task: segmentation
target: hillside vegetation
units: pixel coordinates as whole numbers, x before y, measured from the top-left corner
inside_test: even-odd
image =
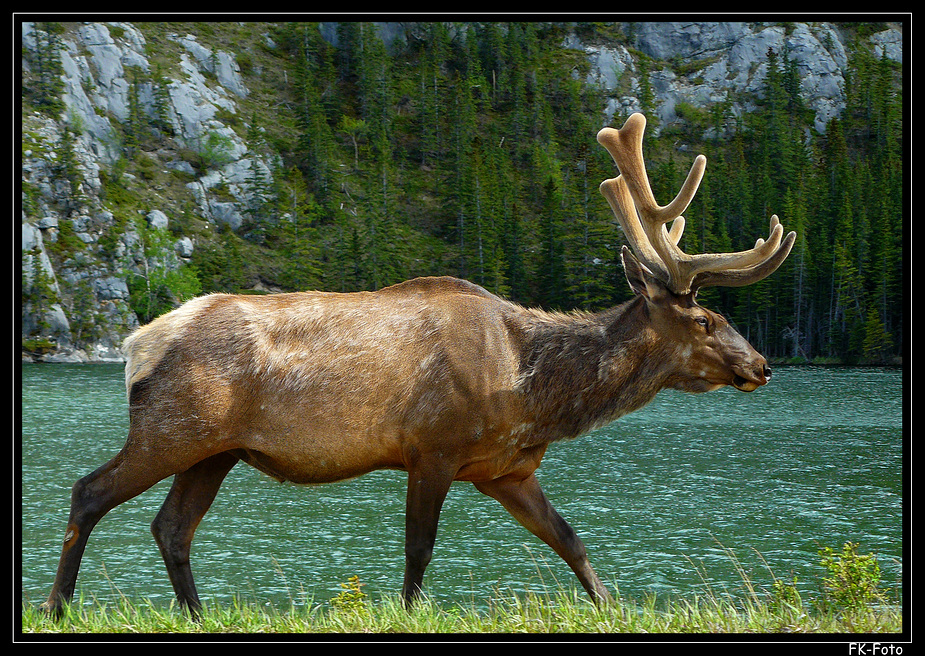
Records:
[[[58,279],[51,285],[35,258],[24,257],[23,305],[34,319],[22,336],[34,353],[49,332],[41,317],[59,303],[69,319],[71,340],[90,342],[107,330],[121,334],[195,294],[214,291],[255,292],[317,288],[340,291],[377,289],[417,275],[459,275],[520,303],[558,309],[599,310],[630,298],[618,257],[623,236],[597,186],[617,173],[609,156],[594,140],[603,122],[605,91],[586,80],[590,64],[583,51],[562,46],[569,33],[589,43],[632,44],[629,24],[431,23],[404,25],[404,38],[383,40],[383,30],[366,23],[134,23],[143,38],[148,67],[126,68],[128,115],[115,122],[114,155],[100,160],[97,190],[67,155],[87,130],[66,117],[56,61],[62,43],[77,25],[36,23],[34,47],[23,51],[23,147],[34,160],[47,144],[40,127],[57,121],[54,199],[24,179],[24,222],[36,223],[52,209],[61,216],[46,250]],[[905,299],[903,246],[904,184],[902,65],[874,54],[867,37],[883,26],[843,25],[849,58],[843,112],[819,132],[800,92],[799,73],[787,50],[765,53],[766,76],[751,98],[745,90],[704,106],[678,104],[676,122],[659,126],[649,74],[668,67],[681,79],[695,79],[703,62],[657,60],[635,51],[637,69],[615,93],[633,96],[650,121],[644,148],[656,198],[663,204],[673,198],[698,152],[709,158],[704,183],[686,215],[688,227],[681,245],[688,252],[746,249],[766,234],[771,213],[799,235],[794,251],[776,275],[748,288],[704,290],[704,304],[725,313],[757,348],[772,357],[804,361],[895,362],[903,351]],[[213,52],[213,66],[200,62],[206,82],[214,85],[221,53],[231,53],[244,91],[214,117],[233,132],[210,128],[191,141],[165,114],[183,76],[177,36],[187,35]],[[79,294],[77,282],[92,265],[126,281],[125,301],[134,315],[100,321],[99,288]],[[239,220],[222,221],[207,212],[196,189],[206,188],[213,208],[236,204]],[[103,215],[91,243],[74,237],[76,217]],[[243,142],[250,163],[231,185],[226,167],[245,161],[236,148]],[[154,206],[170,215],[165,229],[156,229],[149,214]],[[178,259],[163,255],[185,238],[192,246]],[[755,109],[744,115],[732,110],[745,102]],[[618,112],[609,123],[619,128],[627,116]],[[108,25],[114,40],[125,28]]]

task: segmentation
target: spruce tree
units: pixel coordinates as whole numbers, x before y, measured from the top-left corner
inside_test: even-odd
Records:
[[[33,35],[35,43],[34,62],[36,80],[32,95],[33,101],[38,108],[56,119],[64,108],[64,104],[61,95],[64,87],[63,76],[63,65],[61,61],[60,51],[63,46],[60,37],[64,29],[60,23],[54,22],[35,22],[33,29]]]

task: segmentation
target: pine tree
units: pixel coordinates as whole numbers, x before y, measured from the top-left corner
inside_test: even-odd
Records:
[[[31,335],[41,335],[50,328],[46,317],[54,304],[60,302],[53,286],[54,281],[52,277],[46,270],[41,261],[40,250],[37,248],[30,252],[22,251],[23,261],[28,255],[31,259],[31,270],[23,272],[32,275],[24,275],[22,279],[22,286],[23,292],[22,299],[24,303],[29,305],[30,315],[36,318],[36,325]]]
[[[364,265],[367,288],[374,289],[400,281],[407,269],[403,247],[406,242],[398,238],[405,228],[397,224],[395,206],[397,189],[395,185],[396,171],[393,156],[392,134],[394,108],[390,60],[384,44],[373,26],[364,23],[361,32],[361,51],[355,61],[358,75],[358,95],[363,119],[367,126],[374,177],[370,177],[365,194],[367,202],[361,214],[366,255]]]
[[[403,268],[398,253],[399,249],[398,232],[396,228],[392,182],[394,175],[391,157],[391,149],[384,132],[379,132],[373,145],[373,149],[376,175],[367,196],[369,205],[365,209],[363,215],[365,219],[365,251],[367,286],[373,290],[398,282],[403,277],[401,273]]]
[[[154,101],[154,126],[161,132],[169,136],[173,136],[173,130],[171,117],[172,107],[172,102],[169,91],[170,79],[164,74],[162,66],[158,63],[154,63],[151,78]]]
[[[265,231],[268,224],[272,223],[276,217],[272,215],[272,186],[265,167],[256,157],[251,157],[246,184],[248,197],[246,205],[246,212],[253,226],[252,230]]]
[[[317,24],[294,23],[278,30],[277,35],[294,61],[292,79],[289,90],[294,100],[295,121],[299,131],[294,150],[295,159],[306,177],[310,187],[318,196],[322,203],[329,202],[332,195],[332,169],[334,165],[335,141],[328,120],[326,98],[332,75],[325,48],[318,32]]]
[[[280,180],[279,208],[283,215],[271,235],[276,244],[276,248],[284,255],[284,267],[279,280],[288,289],[302,290],[316,288],[321,284],[322,273],[318,263],[320,259],[318,249],[318,231],[316,226],[320,213],[320,208],[311,195],[303,177],[298,169],[292,168],[278,176]]]
[[[468,218],[472,204],[472,192],[475,175],[473,171],[475,164],[473,160],[477,146],[477,103],[475,97],[483,80],[478,74],[479,68],[477,60],[470,54],[466,72],[458,74],[453,90],[451,111],[455,118],[452,131],[453,147],[453,157],[451,181],[447,195],[448,215],[453,218],[454,224],[448,232],[455,233],[455,242],[458,252],[457,275],[465,278],[469,273],[468,256]],[[472,29],[467,37],[470,53],[475,41]]]
[[[485,138],[474,138],[468,158],[461,173],[459,194],[458,223],[460,255],[460,275],[484,284],[485,278],[485,225],[483,219],[483,182],[487,177],[485,159]]]
[[[445,147],[443,140],[445,119],[444,104],[447,82],[445,71],[449,54],[449,33],[443,22],[435,22],[428,25],[429,32],[427,46],[420,60],[420,107],[421,137],[421,162],[425,165],[441,156]]]
[[[504,279],[506,283],[508,297],[517,302],[526,303],[530,297],[530,282],[524,255],[524,244],[523,223],[517,199],[512,199],[501,228],[499,237],[504,266]]]
[[[561,216],[561,195],[552,177],[548,177],[543,189],[542,204],[538,221],[538,234],[540,249],[536,278],[539,285],[537,293],[539,303],[546,309],[563,309],[568,306],[565,287],[566,273],[564,243],[564,233]]]
[[[480,231],[480,264],[483,283],[493,293],[507,296],[509,289],[506,274],[507,269],[506,256],[510,248],[516,249],[520,245],[512,242],[507,249],[502,245],[502,231],[508,222],[515,182],[511,173],[513,166],[510,157],[510,150],[500,141],[496,144],[493,137],[482,143],[483,149],[484,174],[482,178],[482,190],[477,219]]]
[[[141,75],[137,67],[132,67],[132,79],[128,91],[128,117],[123,126],[123,143],[129,157],[131,159],[145,140],[146,136],[146,121],[144,117],[139,96],[139,88]]]
[[[343,115],[338,124],[338,131],[349,136],[353,146],[354,166],[355,171],[359,171],[359,139],[366,133],[367,129],[366,122],[361,119],[357,119],[347,115]]]
[[[33,91],[32,98],[37,107],[51,116],[56,118],[65,107],[61,96],[64,86],[63,77],[63,65],[61,60],[60,51],[63,46],[60,37],[64,28],[60,23],[52,22],[35,22],[33,30],[33,35],[35,42],[34,64],[36,73],[36,85]]]
[[[790,340],[789,356],[793,358],[811,359],[813,353],[812,338],[812,300],[811,291],[812,263],[806,231],[807,221],[807,211],[802,195],[789,191],[782,206],[782,213],[786,218],[788,228],[797,232],[797,238],[783,274],[791,273],[790,278],[793,300],[790,324],[781,336],[786,340]]]
[[[888,362],[893,346],[892,340],[885,328],[878,311],[871,306],[868,310],[864,328],[863,357],[867,363],[880,364]]]
[[[488,22],[479,26],[478,30],[481,67],[487,80],[490,84],[488,94],[493,108],[500,109],[501,104],[504,100],[504,84],[501,80],[502,76],[506,75],[505,66],[507,59],[507,44],[503,34],[501,24],[494,22]]]
[[[66,202],[69,209],[74,209],[83,201],[82,186],[83,178],[77,160],[75,148],[75,136],[69,124],[64,124],[61,134],[59,149],[59,172],[66,182],[67,195]]]
[[[354,63],[357,69],[358,79],[358,97],[360,102],[362,117],[369,127],[370,139],[373,144],[387,144],[391,139],[393,96],[391,85],[389,57],[384,45],[373,24],[363,24],[361,36],[362,47]]]
[[[349,85],[355,85],[359,77],[359,65],[358,61],[362,50],[362,32],[370,26],[358,22],[343,21],[337,24],[338,47],[336,61],[336,69],[340,80]]]

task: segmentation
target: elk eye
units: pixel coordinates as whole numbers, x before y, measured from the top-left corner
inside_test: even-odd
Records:
[[[698,324],[705,328],[707,328],[709,324],[708,318],[703,316],[699,316],[695,318],[695,320]]]

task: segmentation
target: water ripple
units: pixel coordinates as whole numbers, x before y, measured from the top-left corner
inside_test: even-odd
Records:
[[[584,438],[551,446],[538,474],[551,501],[581,536],[601,577],[626,597],[640,599],[647,593],[683,594],[708,585],[733,589],[742,584],[726,549],[732,549],[750,575],[769,586],[768,567],[778,576],[796,574],[813,594],[819,577],[817,549],[851,540],[877,553],[886,582],[900,579],[903,549],[902,373],[894,370],[778,368],[772,385],[745,396],[729,389],[702,395],[661,393],[650,406]],[[354,574],[374,593],[394,593],[402,586],[405,474],[381,471],[340,485],[306,488],[281,486],[243,465],[233,470],[199,529],[193,547],[193,565],[202,598],[223,601],[239,593],[285,605],[296,599],[329,599]],[[42,601],[51,587],[74,480],[111,457],[123,444],[128,424],[121,366],[23,366],[22,487],[22,597]],[[493,501],[466,484],[454,485],[443,510],[435,554],[424,583],[438,601],[484,600],[499,590],[576,583],[568,567]],[[114,598],[115,590],[163,601],[174,596],[148,526],[166,494],[167,481],[109,513],[92,535],[77,588],[98,599]]]

